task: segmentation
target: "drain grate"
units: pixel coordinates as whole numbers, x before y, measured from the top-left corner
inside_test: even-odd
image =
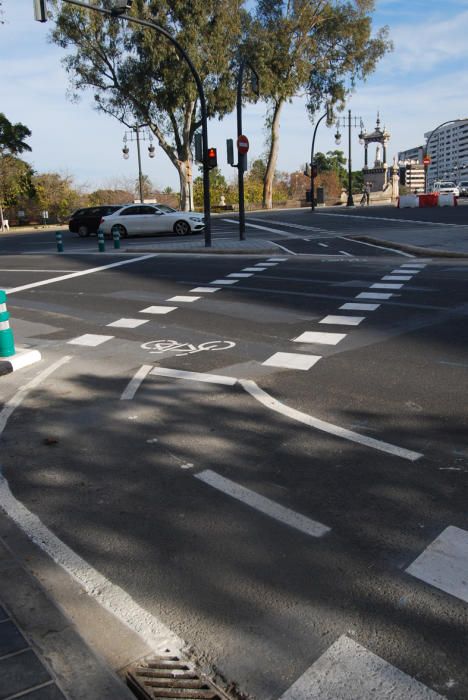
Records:
[[[225,700],[229,697],[221,691],[209,680],[201,676],[191,665],[177,657],[168,657],[158,656],[138,663],[130,667],[127,672],[127,684],[137,697],[143,700],[160,700],[178,698],[185,700]]]

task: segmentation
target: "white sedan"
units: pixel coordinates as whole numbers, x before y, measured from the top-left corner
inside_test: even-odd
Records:
[[[113,236],[117,231],[122,239],[130,235],[147,235],[171,232],[181,236],[191,233],[201,232],[205,226],[203,215],[192,212],[186,212],[178,211],[166,205],[135,204],[122,207],[108,216],[102,217],[99,228],[106,235]]]

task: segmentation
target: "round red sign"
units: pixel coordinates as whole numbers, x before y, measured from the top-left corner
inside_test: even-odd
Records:
[[[241,154],[245,154],[248,152],[249,148],[249,143],[248,138],[244,135],[240,135],[237,140],[237,144],[238,152]]]
[[[431,157],[426,155],[423,159],[423,164],[426,166],[430,165],[431,161]]]

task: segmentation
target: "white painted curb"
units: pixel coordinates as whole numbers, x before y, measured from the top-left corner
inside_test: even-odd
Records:
[[[398,208],[419,208],[419,199],[417,195],[412,194],[410,195],[403,195],[399,197],[398,202]]]
[[[28,350],[24,351],[21,351],[10,357],[0,357],[0,376],[13,372],[35,363],[42,359],[41,353],[37,350]]]

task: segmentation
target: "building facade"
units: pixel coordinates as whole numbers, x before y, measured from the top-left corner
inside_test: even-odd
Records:
[[[463,179],[468,179],[468,119],[463,119],[446,125],[437,130],[432,137],[428,147],[428,154],[431,158],[431,163],[428,169],[428,189],[430,189],[435,181],[442,180],[449,180],[457,183]],[[427,141],[433,132],[429,131],[424,135]]]
[[[405,150],[398,153],[398,161],[400,164],[409,163],[423,163],[424,147],[423,145]]]

